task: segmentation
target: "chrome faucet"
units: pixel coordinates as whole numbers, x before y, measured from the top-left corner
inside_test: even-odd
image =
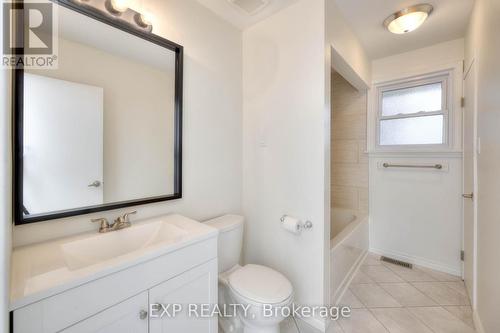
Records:
[[[110,225],[107,219],[105,218],[92,219],[91,221],[94,222],[100,222],[101,224],[99,229],[99,233],[105,233],[119,230],[130,227],[131,225],[130,221],[129,220],[129,216],[138,212],[136,211],[132,211],[134,212],[129,212],[124,214],[116,219],[115,219],[114,223]]]

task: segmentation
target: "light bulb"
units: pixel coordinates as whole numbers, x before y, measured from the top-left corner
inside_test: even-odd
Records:
[[[402,34],[410,32],[415,30],[421,26],[427,18],[428,14],[424,12],[414,12],[399,17],[391,22],[388,27],[389,31],[396,34]]]
[[[154,17],[151,13],[146,11],[146,12],[141,13],[141,19],[144,24],[149,26],[153,24]]]
[[[128,9],[130,5],[130,1],[128,0],[111,0],[110,3],[112,8],[117,12],[123,13],[124,12]]]

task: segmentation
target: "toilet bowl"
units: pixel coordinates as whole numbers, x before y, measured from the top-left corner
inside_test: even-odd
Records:
[[[250,264],[243,266],[238,265],[241,252],[243,229],[243,217],[234,215],[228,215],[205,222],[209,225],[219,230],[218,249],[219,273],[219,309],[236,304],[234,313],[219,317],[219,324],[222,330],[226,333],[240,332],[247,333],[279,333],[279,325],[285,318],[282,309],[291,305],[293,301],[293,288],[288,279],[282,274],[266,266]]]

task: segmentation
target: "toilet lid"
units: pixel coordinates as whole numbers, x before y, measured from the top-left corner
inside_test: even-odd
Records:
[[[274,270],[264,266],[250,264],[243,267],[230,275],[228,280],[230,287],[240,295],[256,302],[268,304],[279,303],[283,302],[291,296],[293,291],[292,285],[286,277],[280,273]]]

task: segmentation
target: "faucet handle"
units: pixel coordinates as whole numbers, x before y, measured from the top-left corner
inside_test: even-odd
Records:
[[[134,211],[126,213],[122,216],[123,221],[128,222],[129,220],[129,216],[135,214],[137,214],[137,211]]]
[[[98,219],[94,219],[90,220],[94,223],[96,222],[100,222],[101,223],[99,231],[101,233],[103,233],[109,230],[110,226],[108,220],[105,218],[96,218]]]

